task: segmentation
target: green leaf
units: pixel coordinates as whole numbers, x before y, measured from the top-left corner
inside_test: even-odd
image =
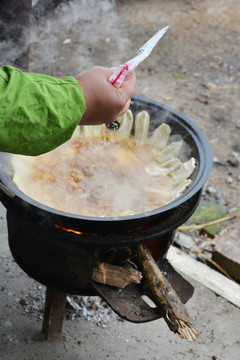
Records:
[[[187,69],[180,69],[182,70],[175,71],[173,72],[173,76],[178,79],[182,80],[186,78],[188,75],[187,71],[185,70]]]
[[[213,201],[210,201],[202,200],[194,213],[187,223],[190,224],[205,224],[215,220],[221,219],[223,217],[228,213],[228,207],[222,204],[219,204]],[[220,233],[222,229],[223,229],[227,226],[229,222],[228,221],[224,221],[217,224],[207,226],[203,226],[203,229],[208,233],[213,236],[215,236]]]

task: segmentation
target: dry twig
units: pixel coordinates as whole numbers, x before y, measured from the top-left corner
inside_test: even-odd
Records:
[[[179,297],[168,281],[164,276],[155,262],[147,248],[142,244],[138,245],[139,259],[142,268],[143,276],[146,282],[146,285],[149,291],[148,296],[151,298],[162,314],[170,330],[174,332],[174,333],[178,333],[180,337],[186,339],[190,341],[195,341],[198,336],[198,334],[196,330],[192,324],[187,311],[184,305],[181,301]]]

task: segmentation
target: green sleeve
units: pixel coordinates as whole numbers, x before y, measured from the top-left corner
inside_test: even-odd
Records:
[[[26,73],[7,65],[0,68],[0,151],[28,155],[38,155],[52,150],[68,140],[72,135],[82,116],[86,109],[86,106],[82,89],[75,78],[71,76],[64,77],[60,79],[45,75],[32,73]]]

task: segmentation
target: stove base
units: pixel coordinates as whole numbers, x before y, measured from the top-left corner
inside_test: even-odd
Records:
[[[93,285],[96,291],[108,304],[120,317],[134,323],[140,323],[149,322],[161,318],[162,316],[161,312],[156,307],[152,307],[143,300],[143,295],[147,295],[147,293],[141,284],[131,284],[123,289],[119,289],[109,286],[96,283]],[[158,266],[174,289],[184,305],[192,296],[194,291],[193,286],[178,273],[174,269],[167,260],[164,258],[158,261]]]
[[[149,322],[164,317],[160,310],[155,307],[152,307],[143,300],[143,295],[147,295],[142,285],[131,284],[122,289],[115,288],[110,286],[93,282],[93,286],[96,292],[95,296],[98,295],[103,298],[114,311],[118,315],[122,318],[130,322],[139,323]],[[42,328],[42,333],[45,339],[50,341],[54,341],[63,339],[62,328],[64,317],[66,298],[66,294],[58,291],[47,286],[44,318]],[[192,297],[194,290],[193,286],[179,274],[173,268],[166,259],[161,259],[158,263],[159,268],[165,274],[166,278],[172,286],[184,304]]]

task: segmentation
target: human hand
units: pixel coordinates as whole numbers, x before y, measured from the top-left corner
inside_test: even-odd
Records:
[[[81,87],[82,87],[87,108],[80,122],[80,125],[94,125],[113,122],[120,116],[126,112],[130,105],[131,97],[135,91],[136,83],[136,76],[134,72],[127,76],[121,87],[117,88],[107,81],[112,74],[114,70],[106,67],[95,67],[79,74],[75,77]]]

